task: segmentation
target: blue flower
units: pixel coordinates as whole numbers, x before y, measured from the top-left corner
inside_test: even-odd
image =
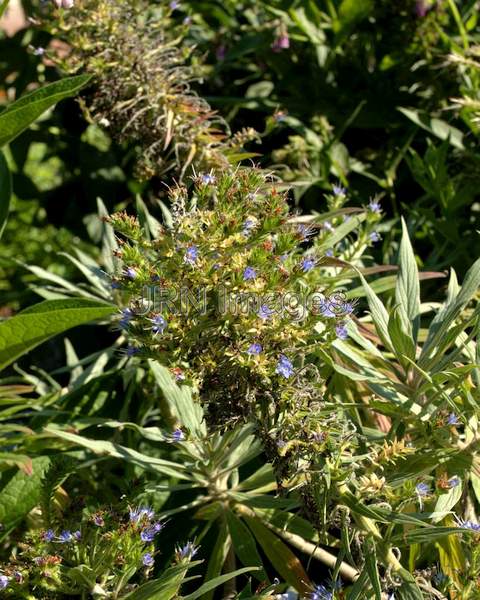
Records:
[[[215,175],[208,173],[200,176],[200,181],[205,185],[207,185],[214,184],[216,181]]]
[[[156,315],[153,319],[149,319],[153,324],[151,328],[154,335],[161,334],[163,334],[167,326],[167,322],[163,316],[161,315]]]
[[[340,185],[333,185],[332,188],[333,194],[336,196],[346,196],[346,189]]]
[[[262,304],[258,312],[258,315],[261,319],[266,320],[273,316],[275,312],[275,311],[265,304]]]
[[[455,426],[460,424],[460,422],[456,414],[451,412],[447,420],[447,424],[450,425]]]
[[[417,484],[415,489],[420,497],[425,497],[429,495],[430,493],[430,488],[427,483],[420,482],[422,483]]]
[[[286,442],[282,439],[278,439],[276,442],[277,447],[280,449],[284,448],[286,446]]]
[[[255,279],[257,275],[255,270],[253,267],[247,266],[244,271],[243,274],[243,279],[246,281]]]
[[[448,478],[448,484],[450,488],[453,488],[458,486],[461,482],[460,478],[459,477],[455,475],[456,476],[452,476],[449,480]]]
[[[247,353],[251,355],[259,355],[262,351],[263,349],[261,344],[259,343],[252,343],[247,350]]]
[[[319,308],[320,313],[323,317],[330,318],[334,318],[338,315],[332,309],[334,308],[334,304],[327,300],[325,300],[320,303]]]
[[[306,257],[304,258],[303,258],[300,265],[303,272],[307,272],[314,268],[316,263],[315,259],[307,257]]]
[[[129,326],[131,321],[135,316],[133,312],[130,308],[126,308],[121,311],[121,313],[122,317],[119,322],[119,325],[121,329],[127,329]]]
[[[50,542],[54,540],[55,536],[55,534],[53,530],[51,529],[49,529],[43,533],[42,536],[43,541]]]
[[[378,242],[381,238],[378,232],[374,231],[369,234],[369,239],[374,243]]]
[[[154,539],[156,534],[160,532],[164,528],[164,524],[160,522],[157,522],[141,531],[140,537],[142,541],[147,542],[152,542]]]
[[[242,232],[247,238],[255,228],[256,226],[256,222],[251,219],[246,219],[243,225],[243,229]]]
[[[198,547],[197,547],[192,543],[194,542],[188,542],[182,547],[177,548],[177,556],[178,560],[185,559],[185,558],[190,559],[198,552]]]
[[[344,323],[340,323],[336,325],[335,331],[338,338],[342,340],[346,340],[348,337],[348,333],[346,325]]]
[[[143,519],[147,520],[151,520],[154,518],[155,514],[152,508],[148,507],[138,507],[136,508],[130,509],[129,514],[129,518],[130,522],[137,524]]]
[[[4,575],[0,575],[0,590],[3,590],[7,588],[9,584],[9,579],[8,577]]]
[[[324,221],[322,225],[325,230],[331,232],[335,231],[333,226],[329,221]]]
[[[467,520],[461,520],[461,518],[458,522],[460,527],[463,528],[468,529],[475,532],[480,532],[480,524]]]
[[[74,537],[70,531],[66,530],[65,530],[58,536],[57,541],[61,543],[68,543],[73,541]]]
[[[276,368],[276,373],[288,379],[294,374],[294,370],[293,366],[291,362],[285,355],[281,355],[278,361]]]
[[[140,352],[140,349],[130,344],[129,344],[126,349],[125,353],[128,357],[132,357],[136,355]]]
[[[179,9],[181,5],[180,4],[178,1],[172,0],[169,5],[171,10],[173,11]]]
[[[147,567],[150,567],[154,565],[154,559],[151,553],[147,553],[143,555],[142,560],[143,565]]]
[[[195,245],[191,245],[193,246],[188,247],[185,254],[184,261],[190,265],[194,265],[198,258],[198,247]]]
[[[93,520],[94,524],[99,527],[103,527],[105,523],[103,518],[102,516],[97,514],[98,515],[94,515]]]
[[[81,532],[82,531],[78,530],[73,533],[73,537],[77,540],[80,540],[81,538]]]
[[[373,213],[377,214],[381,213],[381,206],[379,201],[378,198],[374,198],[369,202],[368,206],[369,210]]]
[[[136,278],[138,274],[136,270],[132,267],[127,267],[124,271],[125,276],[132,280]]]
[[[184,440],[185,439],[185,435],[183,431],[180,429],[178,428],[173,432],[172,437],[172,441],[175,442],[179,442]]]
[[[327,589],[324,585],[321,584],[314,587],[314,591],[309,594],[308,597],[309,600],[333,600],[333,596],[332,592]]]
[[[190,16],[186,16],[183,20],[183,24],[188,26],[191,25],[192,21],[192,18]]]
[[[330,248],[325,251],[325,256],[329,257],[333,257],[334,253],[333,249]]]

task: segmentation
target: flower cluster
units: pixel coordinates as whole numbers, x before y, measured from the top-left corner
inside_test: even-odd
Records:
[[[127,515],[109,510],[102,510],[82,515],[79,523],[69,529],[36,531],[28,535],[26,542],[21,544],[22,552],[12,557],[10,563],[0,566],[0,590],[5,590],[12,597],[28,597],[32,590],[45,595],[56,593],[62,598],[77,595],[79,584],[84,594],[93,593],[109,597],[113,590],[117,595],[123,588],[123,593],[133,591],[138,584],[149,578],[155,565],[155,538],[164,527],[164,523],[155,519],[155,512],[149,507],[132,507]],[[177,550],[174,558],[177,563],[183,562],[187,566],[198,549],[189,542]],[[86,574],[80,583],[76,573],[80,570]]]
[[[285,194],[279,192],[267,175],[254,168],[241,168],[220,174],[208,173],[197,176],[192,191],[180,186],[171,190],[173,225],[160,231],[156,239],[148,242],[137,222],[124,213],[113,215],[109,220],[119,236],[117,256],[124,264],[112,282],[121,303],[118,325],[129,340],[130,355],[156,359],[171,369],[176,378],[194,381],[206,401],[216,400],[215,390],[219,388],[243,412],[247,404],[274,390],[288,396],[304,376],[300,365],[307,355],[314,355],[317,347],[325,348],[337,338],[345,339],[354,305],[333,287],[328,272],[329,258],[323,249],[343,217],[335,218],[332,223],[299,224],[290,214]]]
[[[146,0],[84,0],[74,5],[73,0],[63,0],[55,3],[71,10],[59,12],[50,23],[52,33],[66,41],[71,49],[67,60],[56,58],[63,68],[71,72],[84,71],[93,75],[94,92],[85,99],[84,107],[88,117],[109,131],[118,141],[132,144],[137,150],[138,175],[145,177],[173,172],[177,181],[193,165],[206,168],[228,165],[228,153],[236,153],[243,144],[258,136],[253,130],[245,130],[229,138],[226,124],[212,110],[208,103],[190,89],[198,76],[189,45],[184,39],[188,31],[188,21],[178,24],[174,14],[181,6],[177,3],[161,3],[154,6]]]

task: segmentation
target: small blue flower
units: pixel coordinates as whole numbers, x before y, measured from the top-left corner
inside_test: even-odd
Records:
[[[323,228],[327,231],[332,232],[334,231],[334,227],[333,226],[329,221],[326,221],[322,223]]]
[[[460,422],[456,414],[454,413],[450,413],[449,417],[448,415],[447,423],[448,425],[455,426],[460,424]]]
[[[336,336],[340,339],[345,341],[348,337],[348,333],[346,325],[343,323],[338,323],[335,328]]]
[[[154,559],[151,553],[147,553],[143,555],[142,560],[143,565],[147,567],[152,567],[154,564]]]
[[[178,428],[173,432],[172,437],[172,441],[175,442],[179,442],[184,440],[185,439],[185,435],[183,431],[180,429]]]
[[[333,194],[336,196],[346,196],[346,189],[340,185],[336,185],[336,184],[332,186],[332,188]]]
[[[80,540],[81,538],[81,532],[82,531],[78,530],[73,533],[73,537],[77,540]]]
[[[130,509],[129,514],[129,518],[130,522],[137,524],[144,519],[149,521],[153,519],[155,514],[152,508],[148,507],[139,507]]]
[[[128,357],[132,357],[136,355],[140,352],[140,349],[130,344],[129,344],[126,349],[125,353]]]
[[[185,254],[184,260],[187,264],[194,265],[198,258],[198,247],[195,245],[191,245],[193,246],[188,247]]]
[[[333,311],[334,306],[329,300],[325,300],[320,303],[319,308],[320,314],[324,317],[329,318],[333,318],[337,317],[337,313]]]
[[[157,315],[153,318],[148,320],[153,324],[151,328],[151,329],[154,335],[161,334],[163,334],[167,326],[167,322],[163,316],[161,315]]]
[[[257,275],[256,271],[253,267],[247,266],[244,271],[243,274],[243,279],[246,281],[255,279]]]
[[[133,312],[130,308],[126,308],[121,311],[121,313],[122,317],[119,322],[119,327],[122,329],[128,329],[129,326],[131,321],[135,316]]]
[[[256,223],[254,220],[250,219],[246,219],[244,223],[243,224],[242,233],[245,237],[249,237],[252,232],[255,228],[256,227]]]
[[[304,224],[299,224],[297,228],[297,231],[301,241],[306,241],[315,234],[314,230],[310,227]]]
[[[119,289],[121,288],[121,284],[117,281],[113,280],[115,281],[112,281],[110,285],[111,285],[111,289]]]
[[[55,538],[55,534],[53,530],[51,529],[49,529],[43,533],[42,536],[43,541],[50,542],[54,540]]]
[[[183,20],[183,24],[188,26],[192,24],[192,18],[190,16],[186,16]]]
[[[350,315],[354,310],[354,306],[352,303],[348,302],[343,302],[341,305],[341,312],[346,315]]]
[[[429,495],[430,493],[430,488],[427,483],[420,482],[422,483],[417,484],[415,489],[416,489],[417,494],[421,497],[425,497]]]
[[[66,530],[65,530],[58,536],[57,541],[61,543],[68,543],[73,541],[74,537],[70,531]]]
[[[145,542],[152,542],[157,534],[164,528],[164,524],[160,522],[157,522],[141,531],[140,536],[141,540]]]
[[[267,304],[262,304],[258,312],[258,316],[263,320],[267,320],[272,317],[275,312],[275,310],[270,308]]]
[[[330,248],[325,251],[325,255],[328,257],[332,257],[334,256],[334,252],[333,249]]]
[[[216,181],[215,175],[208,173],[200,176],[200,181],[205,185],[210,185],[215,183]]]
[[[103,527],[105,523],[103,518],[102,516],[97,514],[93,518],[93,522],[96,526],[101,527]]]
[[[374,198],[369,202],[368,207],[369,209],[372,213],[379,214],[381,213],[381,207],[380,202],[378,198]]]
[[[321,584],[314,587],[314,591],[309,594],[308,597],[309,600],[333,600],[333,596],[332,592],[327,589],[324,585]]]
[[[132,280],[136,278],[138,274],[136,270],[132,267],[127,267],[124,271],[125,276]]]
[[[280,449],[284,448],[286,446],[286,442],[282,439],[278,439],[276,442],[277,447]]]
[[[247,353],[251,355],[259,355],[262,351],[263,349],[261,344],[259,343],[252,343],[247,350]]]
[[[42,56],[44,55],[46,51],[45,48],[41,47],[36,47],[38,48],[34,48],[33,53],[34,56]]]
[[[455,475],[448,479],[448,484],[450,488],[452,488],[456,487],[461,484],[461,479],[457,476]]]
[[[475,532],[480,532],[480,524],[474,522],[469,520],[463,520],[459,519],[458,522],[459,526],[462,528],[468,529]]]
[[[315,259],[308,257],[304,257],[301,262],[300,265],[303,272],[307,272],[314,268],[316,264],[316,263]]]
[[[0,575],[0,590],[4,590],[8,587],[9,583],[9,579],[8,577],[4,575]]]
[[[193,558],[198,551],[198,547],[197,547],[192,543],[194,542],[188,542],[182,547],[177,548],[177,556],[178,560],[185,559],[189,559]]]
[[[374,243],[380,241],[381,237],[376,231],[374,231],[369,234],[369,239]]]
[[[181,5],[180,4],[178,1],[172,0],[169,5],[171,10],[173,11],[179,9]]]
[[[276,368],[276,373],[288,379],[294,374],[294,370],[293,366],[291,362],[285,355],[281,355],[278,361]]]
[[[448,580],[448,578],[443,572],[439,571],[433,575],[432,580],[437,586],[442,585]]]

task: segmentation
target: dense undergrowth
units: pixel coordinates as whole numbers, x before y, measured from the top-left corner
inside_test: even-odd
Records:
[[[25,0],[22,4],[29,19],[15,35],[0,34],[0,444],[0,596],[13,599],[100,598],[159,599],[403,600],[480,598],[479,346],[478,140],[480,105],[478,2],[448,0],[325,0],[198,1],[132,0]]]

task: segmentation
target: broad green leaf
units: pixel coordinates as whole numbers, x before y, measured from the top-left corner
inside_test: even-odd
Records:
[[[245,519],[250,529],[261,547],[263,551],[278,573],[288,584],[293,586],[299,592],[306,594],[311,590],[311,584],[308,576],[299,560],[282,540],[263,525],[259,519],[247,516],[246,515]]]
[[[227,574],[217,577],[212,580],[205,583],[196,591],[186,596],[182,596],[180,600],[195,600],[207,592],[218,587],[233,578],[246,573],[255,570],[251,567],[246,567]]]
[[[450,144],[457,148],[462,150],[464,149],[463,138],[463,133],[458,129],[450,125],[445,121],[437,118],[431,117],[428,114],[418,110],[399,107],[398,110],[411,121],[432,134],[442,140],[448,140]]]
[[[411,323],[414,344],[416,344],[419,329],[420,301],[420,290],[418,268],[406,225],[402,217],[402,238],[400,246],[399,259],[399,271],[395,293],[396,295],[396,301],[407,320]]]
[[[104,303],[80,299],[70,299],[66,300],[55,300],[42,302],[25,310],[0,324],[0,371],[19,357],[48,339],[73,327],[106,317],[116,311],[115,307]]]
[[[170,600],[177,596],[181,586],[185,579],[186,574],[191,565],[178,564],[166,570],[159,578],[154,581],[150,581],[142,585],[125,597],[125,600]]]
[[[19,135],[47,110],[58,102],[66,98],[74,95],[87,84],[91,77],[90,75],[80,75],[61,80],[47,85],[25,95],[18,100],[9,105],[4,111],[0,113],[0,148],[9,143]]]
[[[433,513],[440,513],[432,519],[432,523],[436,523],[443,519],[453,508],[459,501],[462,495],[463,487],[460,483],[456,486],[451,488],[448,492],[440,494],[437,499],[434,509]]]
[[[41,457],[32,459],[32,471],[30,475],[22,471],[16,472],[13,476],[6,484],[0,492],[0,521],[5,527],[13,524],[31,511],[39,503],[41,492],[41,483],[43,476],[51,462],[48,457]]]
[[[94,440],[49,426],[43,431],[54,436],[83,447],[99,455],[120,459],[140,467],[146,470],[152,471],[180,479],[188,480],[191,478],[183,472],[188,468],[180,464],[154,457],[148,456],[130,448],[125,447],[115,443],[101,440]]]
[[[259,571],[254,572],[254,576],[261,581],[269,580],[262,566],[262,560],[257,550],[255,541],[250,531],[242,521],[231,511],[226,512],[228,528],[232,541],[232,545],[236,555],[244,566],[250,566],[259,568]]]
[[[11,175],[6,160],[2,151],[0,149],[0,240],[5,227],[9,211],[10,200],[12,193],[12,184]]]

